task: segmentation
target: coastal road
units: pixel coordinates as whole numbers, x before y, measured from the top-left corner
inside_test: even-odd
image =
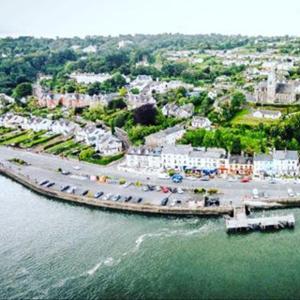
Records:
[[[178,186],[185,189],[202,188],[208,189],[215,188],[221,192],[221,201],[225,204],[231,203],[238,205],[244,200],[249,200],[252,196],[252,192],[255,187],[260,192],[266,192],[270,198],[281,197],[287,197],[287,189],[291,189],[296,193],[300,193],[300,183],[295,184],[293,180],[283,180],[275,184],[272,184],[265,180],[253,180],[248,183],[242,183],[238,181],[234,182],[230,182],[225,179],[217,178],[208,181],[192,180],[184,179],[182,183],[178,184],[174,184],[170,180],[160,179],[153,175],[150,178],[146,175],[118,170],[117,164],[109,166],[101,166],[70,159],[62,158],[58,156],[42,153],[34,153],[29,151],[6,147],[0,147],[0,162],[5,163],[12,158],[20,158],[32,165],[26,168],[27,175],[38,180],[42,180],[47,176],[55,181],[59,176],[63,176],[61,180],[66,181],[71,180],[70,184],[83,187],[88,185],[87,181],[82,182],[82,180],[78,182],[75,176],[92,175],[105,175],[117,180],[123,178],[128,182],[134,182],[138,181],[152,185],[169,186]],[[137,195],[144,197],[151,198],[156,202],[161,200],[165,195],[161,193],[153,192],[153,196],[150,192],[145,193],[139,189]],[[58,168],[71,172],[73,177],[61,175],[57,172]],[[113,185],[113,190],[118,185]],[[78,166],[78,170],[73,168]],[[155,196],[155,193],[160,196]]]

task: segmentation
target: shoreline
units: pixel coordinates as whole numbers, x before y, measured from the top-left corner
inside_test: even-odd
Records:
[[[106,210],[149,215],[181,216],[216,216],[233,215],[233,207],[231,206],[208,207],[186,208],[165,207],[153,205],[122,203],[102,200],[94,200],[93,198],[71,194],[53,190],[39,186],[38,184],[29,180],[24,176],[11,171],[0,165],[0,175],[7,177],[36,193],[43,196],[57,200],[73,203]]]

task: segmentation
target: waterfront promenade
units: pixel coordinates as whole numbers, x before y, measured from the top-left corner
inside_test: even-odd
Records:
[[[206,182],[198,180],[192,181],[186,179],[180,184],[174,184],[169,180],[152,177],[148,178],[139,174],[135,174],[119,171],[116,164],[104,167],[45,154],[39,154],[19,149],[0,147],[0,160],[2,173],[36,192],[53,198],[111,209],[158,214],[193,215],[216,215],[231,214],[234,206],[246,204],[255,208],[268,208],[290,206],[298,206],[300,202],[297,196],[292,198],[287,196],[287,190],[292,188],[296,196],[300,191],[300,184],[295,184],[291,181],[285,181],[273,184],[263,181],[253,181],[248,183],[234,182],[229,182],[221,178],[217,178]],[[219,189],[220,207],[204,207],[202,195],[195,195],[192,191],[194,187],[215,188]],[[101,199],[95,199],[93,195],[100,191],[105,195],[110,194],[120,195],[126,197],[133,197],[133,199],[143,198],[142,203],[118,201],[108,201]],[[143,191],[143,184],[150,184],[160,186],[175,186],[184,189],[184,194],[172,193],[163,193],[159,191]],[[251,198],[253,187],[270,194],[270,198],[255,200]],[[102,183],[90,180],[90,176],[100,176],[105,175],[111,177],[111,183]],[[43,180],[48,180],[56,184],[52,187],[47,189],[38,185]],[[13,158],[22,159],[30,165],[22,166],[8,161]],[[61,188],[68,185],[76,188],[76,192],[72,193],[61,192]],[[126,188],[118,183],[121,178],[133,184]],[[161,201],[166,197],[170,200],[166,206],[161,206]],[[71,174],[63,175],[57,169],[63,169]],[[81,195],[84,190],[89,190],[89,195],[83,196]],[[142,186],[135,186],[136,181],[140,182]],[[172,205],[177,201],[181,203],[177,205]]]

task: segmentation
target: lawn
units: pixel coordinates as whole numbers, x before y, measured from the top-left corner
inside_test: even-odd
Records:
[[[64,142],[57,144],[52,147],[49,148],[45,151],[48,153],[54,154],[55,155],[62,154],[66,151],[73,149],[79,146],[81,144],[76,142],[75,141],[71,139]]]
[[[121,154],[118,154],[110,156],[100,156],[96,158],[97,157],[87,157],[84,159],[82,160],[84,161],[95,164],[104,165],[106,165],[114,161],[121,159],[124,155],[124,153],[119,153]]]
[[[56,134],[57,135],[51,135],[39,134],[40,135],[35,135],[32,139],[24,141],[25,142],[20,143],[20,146],[23,148],[32,148],[32,147],[46,143],[51,140],[52,140],[56,137],[60,135]]]

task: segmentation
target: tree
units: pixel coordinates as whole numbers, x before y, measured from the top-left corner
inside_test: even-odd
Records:
[[[27,83],[22,83],[18,85],[17,86],[15,89],[13,94],[15,98],[20,99],[23,97],[24,97],[28,96],[32,94],[32,85],[30,83],[26,82]]]
[[[240,154],[242,149],[241,142],[240,138],[238,137],[234,137],[234,138],[231,145],[231,150],[232,154]]]
[[[139,107],[134,110],[134,120],[136,124],[149,125],[154,125],[155,123],[157,112],[156,108],[151,104],[146,104],[144,105]]]
[[[119,90],[119,94],[121,97],[125,97],[127,94],[127,89],[125,87],[121,87]]]

